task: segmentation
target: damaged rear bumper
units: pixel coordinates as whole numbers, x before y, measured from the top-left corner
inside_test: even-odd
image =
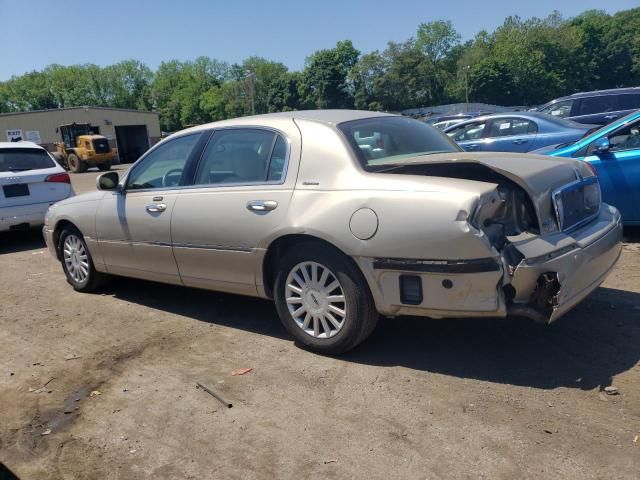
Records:
[[[523,307],[530,308],[539,315],[534,320],[551,323],[576,305],[600,285],[614,266],[621,253],[622,224],[620,215],[616,209],[604,204],[599,217],[588,225],[569,234],[559,233],[549,237],[539,237],[513,245],[525,258],[514,268],[509,290],[512,297],[508,303],[508,313],[519,314],[526,311]]]
[[[463,317],[503,317],[511,314],[528,317],[538,322],[550,323],[571,309],[600,285],[614,266],[621,252],[622,225],[620,216],[615,208],[603,204],[598,218],[578,230],[545,236],[534,236],[511,244],[519,252],[517,265],[510,265],[505,256],[473,260],[445,261],[402,259],[388,259],[359,257],[355,258],[367,280],[379,313],[390,316],[403,315],[427,316],[434,318]],[[403,296],[403,280],[411,276],[413,284],[420,290],[409,304]]]

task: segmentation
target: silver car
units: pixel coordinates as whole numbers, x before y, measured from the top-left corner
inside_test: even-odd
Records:
[[[621,220],[616,209],[601,202],[598,178],[587,164],[569,159],[509,153],[469,153],[460,150],[446,135],[423,123],[396,115],[346,110],[274,113],[213,123],[177,132],[151,149],[119,180],[117,172],[107,172],[97,179],[98,191],[60,202],[48,211],[43,235],[52,254],[59,260],[70,284],[78,291],[93,291],[111,274],[273,299],[282,322],[299,344],[314,351],[335,354],[355,347],[373,331],[379,316],[416,315],[436,318],[525,316],[542,323],[552,322],[582,300],[602,282],[621,253]]]

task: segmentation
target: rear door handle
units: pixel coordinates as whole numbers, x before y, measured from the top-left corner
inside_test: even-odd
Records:
[[[145,207],[147,212],[151,213],[155,213],[164,212],[167,208],[166,204],[162,203],[157,203],[159,204],[152,204],[148,205]]]
[[[247,209],[254,211],[260,211],[258,212],[267,211],[271,211],[277,208],[278,204],[275,200],[252,200],[247,203]]]
[[[476,144],[471,144],[464,146],[464,149],[467,150],[474,150],[478,148],[478,145]]]
[[[619,115],[606,115],[604,118],[608,120],[612,120],[618,118]]]

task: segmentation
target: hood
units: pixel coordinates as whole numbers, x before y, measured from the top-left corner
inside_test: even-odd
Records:
[[[540,225],[544,233],[552,231],[555,226],[555,214],[552,202],[551,193],[558,188],[573,182],[580,176],[587,177],[594,175],[582,162],[573,159],[538,155],[496,152],[471,153],[467,152],[456,152],[452,153],[427,155],[406,158],[379,164],[375,167],[386,165],[390,167],[396,166],[413,165],[479,164],[512,181],[521,187],[530,196],[538,215]]]

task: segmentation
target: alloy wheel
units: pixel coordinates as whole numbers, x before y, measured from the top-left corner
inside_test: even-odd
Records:
[[[63,257],[67,271],[73,280],[78,283],[84,282],[87,278],[89,274],[89,259],[84,244],[76,234],[69,234],[66,238],[63,245]]]
[[[315,338],[331,338],[339,332],[345,323],[347,312],[347,306],[344,291],[339,281],[330,269],[319,263],[311,261],[305,261],[294,266],[287,277],[285,291],[287,307],[291,316],[299,328],[309,335]]]

